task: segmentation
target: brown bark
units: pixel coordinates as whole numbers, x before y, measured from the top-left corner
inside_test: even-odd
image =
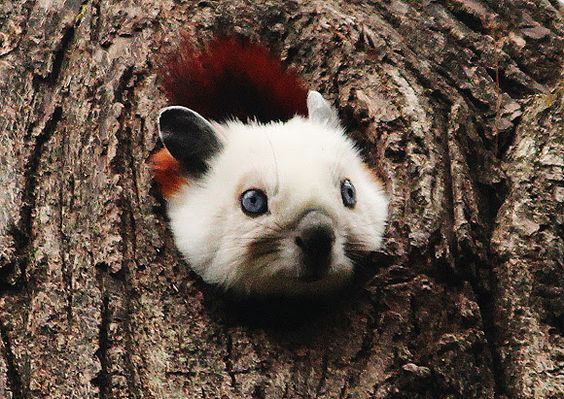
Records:
[[[253,2],[249,1],[13,1],[0,4],[0,350],[0,398],[182,398],[298,398],[555,398],[563,396],[563,253],[562,236],[563,166],[561,62],[562,58],[562,24],[557,1],[494,0]],[[202,42],[218,31],[237,30],[258,38],[299,69],[305,80],[336,103],[349,130],[389,185],[392,202],[384,256],[374,281],[351,302],[288,329],[234,322],[220,296],[198,281],[177,253],[167,227],[163,203],[153,188],[146,160],[158,143],[154,114],[167,102],[158,89],[155,64],[160,54],[174,42],[181,27]]]

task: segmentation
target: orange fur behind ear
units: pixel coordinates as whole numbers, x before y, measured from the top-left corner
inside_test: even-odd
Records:
[[[165,147],[152,156],[150,162],[155,181],[158,183],[162,194],[167,199],[177,192],[178,192],[182,185],[188,183],[187,179],[183,176],[180,164],[170,153]]]

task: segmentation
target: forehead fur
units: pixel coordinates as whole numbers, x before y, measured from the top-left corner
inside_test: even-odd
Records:
[[[293,202],[301,202],[300,194],[310,193],[313,197],[317,189],[325,191],[344,178],[353,178],[346,173],[357,174],[362,163],[352,141],[347,138],[341,128],[332,128],[298,116],[285,123],[271,123],[266,125],[254,124],[247,125],[237,121],[230,122],[218,128],[223,137],[225,148],[221,155],[212,163],[211,172],[207,179],[210,184],[219,181],[237,183],[241,186],[235,188],[243,191],[250,188],[259,188],[271,195],[284,195],[286,190],[292,190]]]
[[[352,159],[359,156],[352,141],[345,136],[342,128],[332,127],[297,116],[285,123],[275,122],[264,125],[260,124],[244,124],[238,121],[229,122],[224,127],[228,132],[226,139],[227,144],[232,146],[232,150],[241,151],[250,150],[256,155],[267,157],[272,156],[272,151],[265,151],[271,148],[282,157],[298,158],[304,156],[311,156],[316,157],[311,162],[317,161],[334,162],[339,160],[335,155],[347,156]]]

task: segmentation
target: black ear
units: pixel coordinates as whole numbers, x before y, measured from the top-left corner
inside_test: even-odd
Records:
[[[179,106],[172,106],[164,108],[160,111],[158,123],[160,136],[162,141],[167,149],[176,160],[180,162],[186,173],[195,177],[199,177],[209,169],[207,163],[212,156],[221,150],[222,146],[212,126],[207,120],[197,113],[187,108]]]

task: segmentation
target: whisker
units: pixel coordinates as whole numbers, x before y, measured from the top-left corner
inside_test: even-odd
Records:
[[[280,233],[282,229],[279,226],[279,229],[277,229],[273,227],[266,224],[261,223],[257,220],[252,220],[253,222],[254,223],[260,226],[271,230],[275,232],[276,233]],[[278,226],[275,222],[276,226]]]
[[[277,223],[277,222],[273,220],[272,222],[282,231],[284,230],[284,227]]]

